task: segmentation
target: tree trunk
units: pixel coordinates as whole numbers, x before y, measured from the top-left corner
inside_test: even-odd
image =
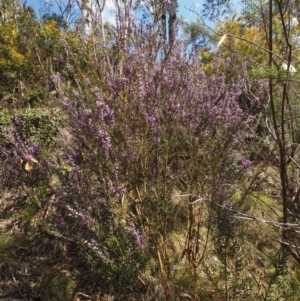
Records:
[[[92,0],[82,0],[82,5],[81,9],[82,9],[83,29],[83,33],[87,36],[89,36],[92,32]]]
[[[171,0],[171,3],[169,9],[169,42],[171,46],[176,36],[175,27],[175,22],[177,17],[176,15],[177,7],[178,5],[177,0]]]

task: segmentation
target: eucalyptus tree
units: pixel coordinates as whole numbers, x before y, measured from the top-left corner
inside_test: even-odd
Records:
[[[63,22],[65,27],[69,27],[70,25],[74,24],[77,18],[79,17],[80,13],[80,7],[78,1],[79,0],[53,0],[53,2],[50,2],[46,0],[42,0],[43,4],[43,6],[40,10],[43,15],[49,15],[53,14],[53,13],[52,9],[55,8],[55,13],[58,19],[63,20],[60,22]]]

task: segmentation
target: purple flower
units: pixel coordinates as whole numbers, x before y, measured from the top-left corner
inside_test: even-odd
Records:
[[[57,56],[53,58],[53,60],[60,63],[64,62],[64,58],[63,58],[62,54],[58,54]]]
[[[242,159],[241,166],[242,170],[245,171],[249,170],[252,166],[252,162],[250,160],[246,159],[244,159],[243,161]]]
[[[41,150],[40,151],[40,146],[34,144],[28,148],[28,153],[31,155],[35,156],[39,154]]]
[[[141,233],[138,231],[136,229],[133,223],[134,222],[130,222],[129,226],[127,228],[127,233],[131,235],[134,239],[137,245],[140,250],[144,250],[146,248],[147,238],[145,233]]]

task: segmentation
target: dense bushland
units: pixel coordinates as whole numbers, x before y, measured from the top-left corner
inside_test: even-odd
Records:
[[[131,300],[259,300],[298,300],[298,281],[297,244],[291,246],[289,240],[283,241],[282,231],[288,230],[287,219],[280,223],[283,215],[277,167],[282,168],[276,156],[271,157],[281,146],[271,139],[276,131],[262,121],[271,117],[280,118],[280,110],[268,112],[270,86],[267,82],[267,71],[256,81],[240,66],[241,72],[233,68],[227,72],[228,60],[217,51],[210,54],[209,73],[203,60],[194,55],[187,58],[183,41],[175,38],[169,45],[161,34],[161,26],[155,22],[140,26],[130,12],[131,8],[126,6],[125,13],[118,16],[119,29],[115,36],[105,43],[99,32],[87,37],[77,32],[62,32],[51,18],[41,22],[40,37],[34,43],[45,57],[38,56],[39,65],[38,74],[43,74],[42,95],[51,101],[35,98],[24,107],[24,94],[15,92],[17,102],[12,111],[9,107],[1,116],[1,185],[3,189],[1,217],[8,218],[7,212],[13,212],[10,222],[11,229],[2,227],[0,238],[2,295],[13,293],[27,299],[40,298],[44,300],[100,299]],[[294,174],[298,169],[287,168],[289,173]],[[36,81],[33,75],[28,87]]]

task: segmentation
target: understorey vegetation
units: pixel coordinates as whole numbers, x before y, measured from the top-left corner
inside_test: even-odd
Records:
[[[1,22],[3,45],[0,52],[0,69],[5,75],[1,84],[0,141],[0,296],[21,298],[25,300],[261,300],[299,300],[299,294],[299,180],[298,147],[299,141],[298,82],[292,49],[297,53],[296,28],[284,26],[292,16],[294,2],[270,0],[269,19],[257,13],[255,0],[249,14],[242,15],[248,23],[244,27],[237,21],[222,21],[210,35],[200,21],[187,25],[174,20],[173,1],[144,4],[116,1],[116,25],[95,23],[91,33],[88,24],[78,22],[75,27],[67,26],[63,15],[46,15],[40,20],[36,19],[33,11],[25,6],[7,3],[3,7],[9,12]],[[142,23],[134,15],[139,9],[147,16]],[[176,34],[177,30],[191,35],[181,40]],[[169,18],[169,39],[166,34],[166,14]],[[267,20],[274,20],[274,27],[266,28]],[[215,5],[215,1],[207,1],[207,7]],[[87,13],[83,4],[82,15]]]

